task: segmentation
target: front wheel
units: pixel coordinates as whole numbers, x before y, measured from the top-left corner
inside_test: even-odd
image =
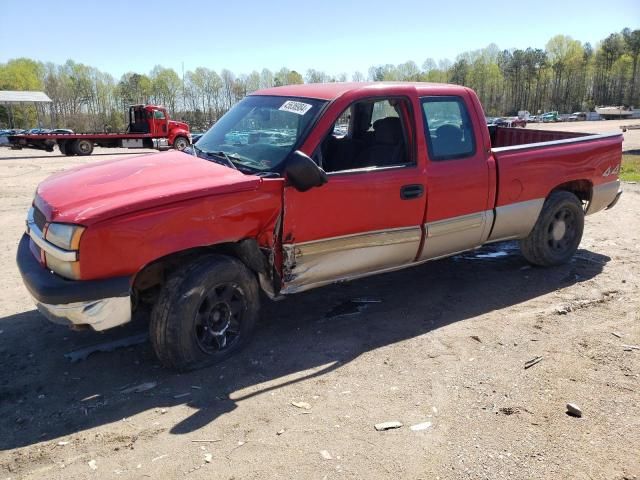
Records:
[[[189,146],[189,142],[188,139],[182,136],[179,136],[175,138],[173,145],[175,149],[179,151],[183,151],[185,149]]]
[[[523,255],[532,264],[542,266],[553,266],[567,263],[575,253],[581,241],[584,225],[584,211],[580,200],[572,193],[565,191],[558,191],[551,194],[545,203],[533,229],[528,236],[520,241],[520,247]]]
[[[199,259],[173,274],[166,283],[152,311],[150,325],[150,337],[153,348],[160,362],[166,367],[181,370],[190,370],[219,363],[233,354],[246,344],[254,328],[259,309],[259,292],[256,277],[244,264],[237,259],[220,255],[210,255]]]

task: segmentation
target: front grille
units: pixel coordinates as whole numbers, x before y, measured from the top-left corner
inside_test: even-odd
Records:
[[[37,227],[42,231],[44,230],[44,227],[46,223],[46,218],[44,214],[36,207],[34,207],[33,218],[34,216],[34,221]]]

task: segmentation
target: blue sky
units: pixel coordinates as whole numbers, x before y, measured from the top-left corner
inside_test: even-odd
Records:
[[[1,11],[5,21],[0,22],[0,63],[21,56],[60,63],[70,58],[119,76],[126,71],[149,72],[157,63],[180,72],[183,61],[186,71],[202,65],[216,70],[227,68],[238,74],[265,67],[276,70],[283,66],[304,73],[309,67],[335,74],[359,70],[366,74],[368,66],[414,60],[420,66],[427,57],[454,59],[459,53],[484,47],[493,42],[501,48],[544,47],[547,40],[557,34],[565,34],[581,41],[594,43],[625,27],[640,28],[640,0],[475,1],[463,0],[430,2],[426,0],[311,1],[305,0],[168,1],[16,0],[1,0]]]

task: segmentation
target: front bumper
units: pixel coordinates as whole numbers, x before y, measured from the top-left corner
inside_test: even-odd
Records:
[[[98,331],[105,330],[129,322],[131,318],[130,289],[129,277],[119,277],[102,280],[74,281],[65,279],[52,273],[41,265],[30,251],[30,237],[25,234],[18,245],[17,262],[24,284],[34,299],[38,309],[46,318],[55,323],[73,326],[87,325]]]

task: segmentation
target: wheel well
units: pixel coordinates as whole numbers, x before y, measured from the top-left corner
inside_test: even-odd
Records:
[[[153,304],[167,278],[176,270],[202,256],[214,253],[235,257],[241,261],[253,272],[260,277],[265,277],[272,281],[272,273],[273,269],[270,264],[270,250],[260,248],[255,239],[245,239],[238,242],[232,242],[194,248],[174,253],[157,259],[143,267],[135,276],[132,287],[135,300],[149,304]]]
[[[591,182],[587,180],[575,180],[568,182],[564,183],[554,188],[550,194],[557,191],[567,191],[572,193],[578,197],[583,203],[587,203],[591,201],[592,195],[593,186]]]

